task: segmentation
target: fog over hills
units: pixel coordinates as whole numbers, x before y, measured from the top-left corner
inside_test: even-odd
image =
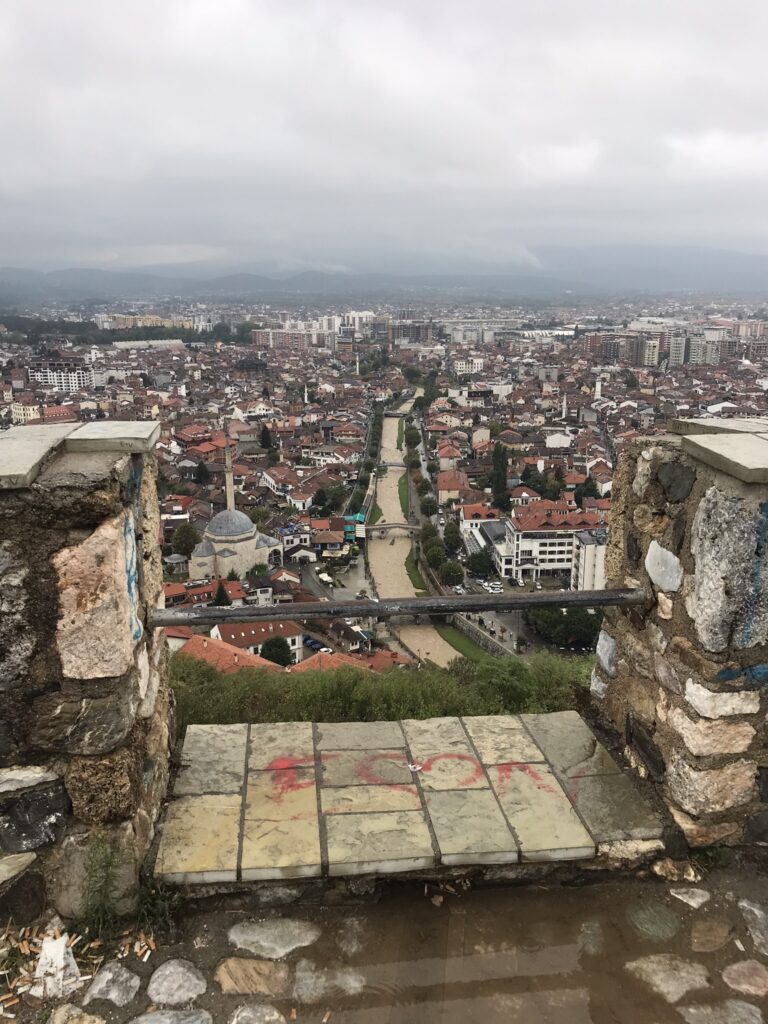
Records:
[[[56,302],[101,302],[119,300],[151,300],[171,296],[203,301],[229,300],[276,301],[348,300],[355,302],[473,300],[513,301],[520,299],[552,300],[626,293],[664,294],[690,291],[699,294],[765,296],[768,291],[768,256],[698,247],[605,246],[547,247],[532,250],[534,261],[524,267],[468,264],[464,270],[447,273],[347,273],[307,270],[292,274],[284,272],[254,273],[250,268],[195,264],[121,270],[73,268],[45,272],[13,267],[0,267],[0,306],[32,305]]]

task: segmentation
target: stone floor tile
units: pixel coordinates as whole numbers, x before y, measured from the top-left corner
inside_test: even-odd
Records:
[[[0,489],[12,489],[28,487],[36,478],[42,462],[79,424],[54,424],[35,426],[21,426],[13,428],[0,434]]]
[[[376,872],[391,873],[428,869],[435,865],[435,857],[425,817],[422,811],[328,815],[326,819],[329,872],[330,876],[356,875]]]
[[[156,421],[105,421],[87,423],[81,426],[66,439],[66,449],[70,451],[91,452],[100,451],[122,451],[139,453],[152,451],[160,435],[160,423]]]
[[[598,741],[588,726],[576,711],[564,711],[546,714],[523,714],[521,718],[548,761],[557,773],[566,777],[609,774],[620,774],[620,769],[608,752]]]
[[[230,725],[190,725],[187,729],[181,755],[181,766],[174,788],[175,795],[198,795],[206,793],[241,793],[245,775],[245,760],[248,730],[247,724]]]
[[[336,788],[326,787],[321,788],[321,809],[323,813],[328,814],[363,812],[379,812],[421,810],[421,801],[417,787],[413,785],[387,785],[383,786],[356,785]]]
[[[366,751],[358,750],[323,750],[321,756],[321,774],[323,786],[342,787],[360,785],[376,786],[394,784],[412,784],[414,780],[413,774],[408,767],[408,758],[404,749],[395,749],[383,750],[374,748]]]
[[[492,791],[488,789],[483,791],[449,791],[425,793],[427,810],[440,850],[442,863],[447,865],[515,863],[518,859],[518,848],[512,833]]]
[[[249,770],[280,769],[312,766],[314,762],[313,732],[311,723],[273,723],[251,725]]]
[[[459,718],[455,717],[441,717],[422,720],[403,720],[401,724],[407,740],[410,751],[415,759],[422,759],[456,746],[463,748],[467,746],[467,738]]]
[[[249,773],[245,804],[241,866],[241,878],[245,880],[319,876],[321,872],[320,844],[316,788],[313,769],[291,769],[286,771]]]
[[[498,715],[494,716],[464,717],[463,723],[484,765],[505,764],[512,762],[533,763],[546,761],[544,756],[523,726],[519,716]]]
[[[162,831],[155,870],[156,876],[163,880],[179,884],[202,884],[237,880],[237,859],[241,809],[241,797],[236,795],[206,795],[182,797],[170,803]]]
[[[379,722],[362,723],[320,723],[317,727],[317,746],[319,750],[366,750],[403,747],[404,743],[402,730],[398,722]]]
[[[626,839],[644,839],[659,838],[662,834],[662,823],[627,776],[619,774],[576,777],[567,780],[564,784],[569,797],[597,843]]]
[[[418,761],[421,771],[417,774],[424,791],[473,790],[488,789],[489,783],[482,765],[478,760],[471,746],[467,744],[463,748],[455,747]]]
[[[501,806],[517,837],[523,861],[543,861],[592,858],[595,854],[595,844],[581,822],[551,769],[544,764],[514,764],[492,766],[488,770],[492,785],[499,798]]]
[[[246,792],[244,816],[246,820],[260,820],[275,821],[316,819],[318,814],[317,799],[317,791],[314,769],[305,768],[274,771],[249,772]]]

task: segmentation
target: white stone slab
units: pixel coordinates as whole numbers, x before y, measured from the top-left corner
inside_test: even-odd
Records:
[[[28,487],[36,479],[42,462],[62,441],[78,427],[78,423],[32,426],[20,426],[5,432],[0,432],[0,489],[17,489]]]
[[[748,483],[768,483],[768,435],[746,434],[709,434],[684,437],[682,445],[684,451],[715,469]]]
[[[115,451],[139,453],[152,451],[160,435],[161,427],[159,421],[98,421],[81,426],[66,439],[66,447],[68,451],[94,452],[101,451]]]

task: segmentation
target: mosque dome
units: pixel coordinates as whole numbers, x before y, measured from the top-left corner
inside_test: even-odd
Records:
[[[255,526],[246,514],[236,510],[226,509],[214,515],[206,529],[204,535],[211,538],[244,539],[251,538],[255,532]]]

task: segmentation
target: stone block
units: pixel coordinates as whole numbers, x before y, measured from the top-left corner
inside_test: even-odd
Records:
[[[509,764],[489,767],[491,783],[507,820],[512,823],[520,848],[522,861],[543,861],[589,859],[595,856],[595,843],[579,819],[570,801],[550,768],[544,765]]]
[[[760,538],[765,535],[767,512],[761,507],[760,515],[740,497],[726,493],[713,486],[706,491],[696,511],[691,532],[691,550],[695,560],[696,569],[692,588],[686,599],[686,609],[694,622],[698,639],[706,650],[717,652],[726,650],[733,636],[736,647],[746,647],[765,642],[768,638],[768,597],[766,575],[759,572],[761,555],[757,554]],[[732,585],[737,579],[741,585]]]
[[[404,747],[404,735],[398,722],[368,722],[364,723],[320,723],[317,727],[317,750],[366,750]]]
[[[299,767],[312,767],[315,762],[312,723],[290,723],[251,724],[249,767],[250,771],[261,770],[293,769]]]
[[[191,725],[187,729],[181,754],[181,765],[174,789],[176,796],[221,793],[233,794],[242,792],[246,771],[246,752],[248,736],[248,726],[244,724],[228,725]]]
[[[76,756],[69,762],[65,772],[65,784],[71,800],[73,813],[79,820],[91,824],[101,824],[111,821],[130,818],[138,808],[143,794],[143,768],[144,752],[140,737],[136,736],[130,744],[102,757],[90,757]]]
[[[607,681],[603,679],[594,668],[591,673],[590,684],[590,692],[592,696],[599,700],[603,700],[606,696],[608,692],[608,685]]]
[[[160,436],[161,426],[158,421],[113,421],[103,420],[81,425],[73,432],[68,432],[65,443],[66,450],[72,452],[90,452],[113,451],[135,453],[151,452]]]
[[[681,695],[683,691],[683,687],[677,674],[670,662],[670,660],[657,652],[654,652],[654,673],[657,680],[667,691]]]
[[[23,791],[43,784],[57,781],[59,777],[57,773],[43,766],[22,766],[18,765],[0,769],[0,801],[9,796],[17,796]]]
[[[95,755],[107,753],[122,744],[134,726],[138,704],[138,693],[133,675],[129,673],[120,683],[119,687],[103,697],[71,698],[60,693],[45,694],[33,701],[29,739],[30,745],[46,750]]]
[[[29,566],[20,546],[9,541],[0,542],[0,693],[17,687],[26,679],[30,660],[35,646],[35,634],[27,614],[27,599],[26,583],[29,571]]]
[[[715,435],[698,435],[684,437],[682,443],[683,450],[708,466],[746,483],[768,483],[768,439],[757,434],[722,434]]]
[[[19,922],[35,920],[44,911],[46,903],[46,891],[45,882],[39,867],[37,855],[31,852],[0,856],[0,919]]]
[[[131,823],[126,822],[116,827],[103,827],[97,835],[84,831],[67,835],[48,855],[47,865],[49,900],[56,910],[64,919],[81,919],[84,912],[83,897],[88,873],[106,851],[110,851],[114,859],[115,874],[113,892],[115,913],[121,916],[136,911],[139,873],[143,852],[137,848],[137,838]]]
[[[662,834],[662,823],[626,775],[613,773],[603,775],[573,776],[566,781],[565,786],[567,793],[594,840],[600,844],[632,839],[641,840],[658,839]]]
[[[331,815],[326,818],[329,875],[336,876],[381,873],[387,874],[429,869],[434,866],[436,860],[426,819],[422,810],[381,814],[377,813]]]
[[[602,671],[610,677],[615,676],[616,670],[616,657],[617,647],[616,640],[608,633],[601,629],[596,646],[596,654],[597,662]]]
[[[522,720],[531,733],[548,762],[560,776],[566,778],[618,773],[620,769],[577,712],[572,710],[547,714],[523,714]]]
[[[516,762],[532,763],[546,761],[545,756],[523,725],[519,716],[499,715],[495,716],[464,717],[463,722],[482,763],[486,765]]]
[[[241,877],[245,880],[269,879],[289,877],[316,877],[320,875],[321,865],[317,792],[314,769],[310,768],[289,769],[274,771],[251,772],[248,777],[242,845]]]
[[[322,766],[321,771],[322,785],[336,787],[356,785],[375,785],[408,784],[413,782],[413,775],[408,766],[408,756],[405,750],[331,750],[325,749],[321,755]]]
[[[679,708],[671,708],[667,717],[668,723],[681,739],[691,754],[701,757],[745,752],[750,746],[756,734],[756,730],[746,722],[732,723],[714,720],[701,719],[694,721]]]
[[[660,545],[656,540],[651,540],[644,564],[646,571],[655,587],[664,592],[675,592],[679,589],[683,579],[683,570],[679,558],[670,551]]]
[[[326,814],[377,812],[421,810],[421,800],[416,785],[391,785],[381,786],[355,785],[346,787],[332,788],[323,787],[321,791],[321,811]]]
[[[481,791],[459,791],[427,792],[425,796],[428,814],[439,847],[441,863],[448,866],[494,863],[515,863],[518,859],[518,849],[514,837],[493,793],[489,789]]]
[[[739,691],[717,692],[712,691],[688,678],[685,687],[685,697],[688,703],[700,716],[711,719],[741,715],[748,715],[757,713],[760,708],[760,694],[755,691]]]
[[[741,826],[736,822],[728,822],[712,823],[705,821],[699,821],[684,812],[673,804],[668,803],[669,810],[676,823],[682,832],[688,845],[697,848],[712,846],[725,840],[731,840],[739,834]]]
[[[0,434],[0,490],[25,488],[30,486],[36,478],[43,462],[62,442],[71,433],[79,426],[75,423],[16,427]]]
[[[691,491],[696,478],[696,472],[693,467],[679,462],[667,462],[658,467],[657,478],[662,486],[665,497],[670,503],[678,503],[687,499]]]
[[[170,883],[181,884],[232,882],[237,880],[237,867],[240,826],[241,797],[233,795],[205,795],[179,798],[170,803],[163,826],[155,869],[155,876]]]
[[[696,817],[718,813],[742,806],[750,802],[755,796],[757,766],[755,762],[742,759],[734,761],[720,768],[700,770],[692,767],[678,754],[673,752],[669,760],[665,783],[668,796],[687,813]]]
[[[135,645],[142,636],[142,627],[138,617],[138,596],[135,536],[132,515],[127,511],[103,522],[83,543],[61,550],[54,555],[53,561],[58,577],[60,616],[57,628],[57,646],[64,675],[75,680],[121,676],[133,666]]]
[[[0,850],[10,853],[20,853],[32,851],[57,842],[63,834],[69,809],[69,801],[62,782],[58,781],[30,789],[6,798],[0,805]]]

